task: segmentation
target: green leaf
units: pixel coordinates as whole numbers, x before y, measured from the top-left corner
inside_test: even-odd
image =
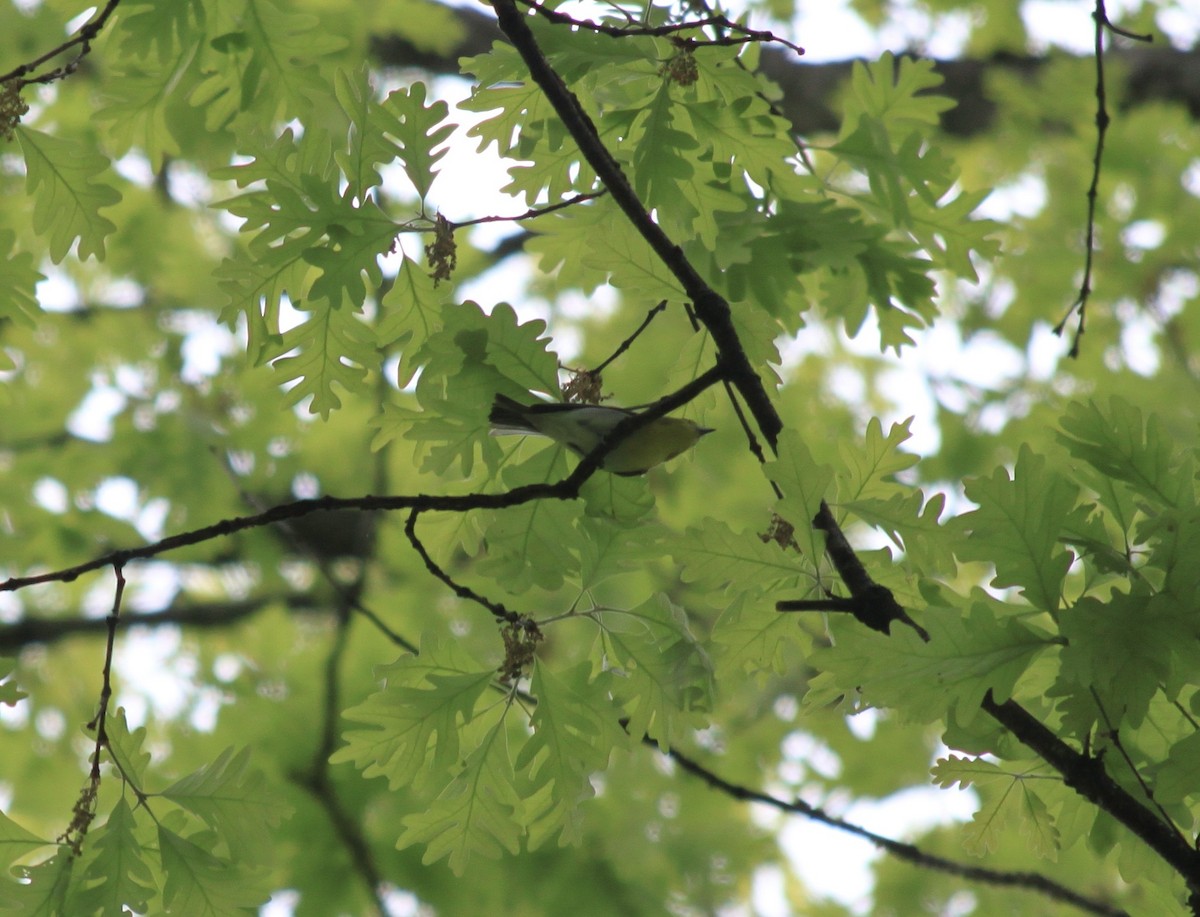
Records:
[[[122,775],[136,785],[144,785],[146,773],[151,761],[151,754],[143,748],[147,735],[147,729],[143,726],[131,732],[128,728],[125,707],[119,707],[116,711],[110,712],[106,720],[107,749],[119,766]]]
[[[400,345],[403,351],[397,371],[397,386],[403,388],[410,384],[420,365],[415,358],[431,335],[442,327],[442,313],[450,301],[446,287],[440,287],[411,259],[404,257],[391,287],[383,297],[379,323],[375,331],[382,346],[388,347]]]
[[[0,885],[0,906],[17,912],[23,917],[61,917],[69,912],[67,908],[68,895],[76,859],[71,849],[61,845],[58,852],[52,857],[32,867],[19,867],[15,872],[22,881],[19,886],[6,882]]]
[[[540,662],[535,666],[530,692],[537,702],[530,720],[533,732],[518,754],[515,765],[518,770],[528,769],[528,776],[534,780],[562,780],[570,784],[590,773],[604,768],[613,749],[629,746],[629,737],[619,724],[617,711],[606,701],[596,702],[606,693],[596,687],[606,679],[591,679],[591,663],[584,661],[559,674]]]
[[[959,521],[967,535],[955,550],[961,560],[979,560],[994,563],[996,570],[993,585],[999,588],[1019,587],[1032,606],[1053,613],[1059,610],[1065,576],[1073,561],[1073,556],[1062,548],[1059,535],[1077,514],[1078,488],[1046,467],[1046,457],[1035,454],[1023,443],[1011,479],[1006,469],[997,469],[990,479],[978,478],[966,483],[966,496],[980,505],[979,509],[963,515]]]
[[[744,171],[754,181],[762,187],[778,186],[781,182],[790,188],[795,178],[794,160],[797,154],[795,143],[789,135],[790,127],[785,120],[772,113],[769,104],[758,95],[748,96],[741,95],[731,105],[724,99],[686,105],[686,111],[690,126],[701,144],[709,148],[713,162],[730,163]]]
[[[692,177],[695,168],[690,154],[699,146],[692,134],[674,127],[675,113],[670,91],[671,83],[665,80],[652,100],[640,110],[630,129],[633,168],[632,181],[639,198],[649,207],[660,206],[678,195],[678,186]]]
[[[661,594],[628,611],[599,611],[592,616],[601,626],[605,667],[613,673],[613,693],[628,715],[627,731],[634,737],[647,736],[668,749],[688,727],[698,728],[706,722],[706,714],[711,710],[713,686],[711,664],[706,653],[692,634],[684,611]]]
[[[283,383],[294,383],[287,396],[288,403],[294,404],[309,396],[312,400],[308,410],[325,418],[342,404],[338,390],[350,393],[363,392],[368,371],[377,359],[377,342],[372,329],[357,317],[349,307],[340,308],[321,306],[307,313],[311,317],[285,332],[273,351],[282,354],[272,364]]]
[[[839,473],[838,504],[874,497],[890,497],[902,488],[894,481],[894,476],[913,467],[918,462],[919,456],[901,451],[901,446],[911,437],[910,428],[913,418],[892,425],[886,437],[882,434],[882,425],[877,417],[872,417],[868,423],[863,442],[842,445],[839,449]]]
[[[1012,617],[999,619],[986,601],[974,601],[967,616],[956,609],[933,606],[923,609],[918,621],[932,637],[927,643],[909,628],[897,627],[889,637],[842,618],[830,619],[836,640],[831,648],[817,649],[808,661],[846,691],[860,691],[869,704],[892,709],[909,721],[929,722],[954,716],[960,723],[967,723],[980,713],[979,706],[989,689],[999,703],[1009,698],[1020,675],[1049,644],[1047,639]]]
[[[1172,805],[1189,799],[1194,800],[1200,787],[1200,733],[1194,732],[1172,744],[1161,764],[1156,768],[1153,788],[1155,797],[1161,804]]]
[[[1173,441],[1157,416],[1152,415],[1144,423],[1141,411],[1120,397],[1113,395],[1105,409],[1094,401],[1070,403],[1062,420],[1061,440],[1072,455],[1107,475],[1127,483],[1140,495],[1161,506],[1180,507],[1193,499],[1191,462],[1180,462],[1174,453]]]
[[[371,199],[356,199],[352,187],[339,194],[337,178],[330,168],[331,141],[327,133],[316,131],[296,141],[289,127],[273,145],[260,151],[252,162],[214,171],[213,177],[231,179],[244,188],[260,182],[261,186],[219,202],[218,206],[243,219],[242,232],[257,232],[248,251],[257,269],[249,272],[265,281],[302,261],[318,269],[310,284],[287,290],[296,303],[308,298],[324,299],[337,308],[346,300],[360,308],[367,297],[363,276],[377,289],[384,279],[377,259],[392,250],[398,228]],[[231,289],[244,295],[248,285],[256,295],[259,288],[243,281]],[[279,307],[275,299],[268,301],[269,310]],[[234,307],[246,308],[247,303],[231,302]],[[278,333],[277,321],[267,332]],[[251,302],[257,307],[257,295]]]
[[[654,254],[645,240],[623,217],[615,205],[606,198],[588,204],[557,211],[538,220],[532,228],[535,233],[526,248],[541,257],[541,269],[547,273],[558,271],[560,283],[590,292],[601,283],[609,282],[629,295],[653,302],[663,299],[677,301],[685,297],[679,282]]]
[[[158,890],[153,871],[147,861],[146,850],[134,834],[135,824],[134,814],[125,799],[119,799],[103,826],[88,833],[88,846],[97,855],[86,864],[83,876],[83,885],[74,904],[80,913],[111,915],[122,915],[129,912],[124,908],[147,913],[149,901],[157,896]]]
[[[55,842],[41,838],[22,827],[2,812],[0,812],[0,861],[7,867],[26,854],[43,846],[49,845]]]
[[[448,149],[444,144],[452,133],[455,125],[447,121],[449,110],[447,103],[441,99],[426,105],[427,89],[425,83],[415,82],[405,89],[396,90],[389,94],[385,105],[397,114],[396,135],[402,145],[402,162],[406,173],[422,201],[426,198],[438,173],[437,165]]]
[[[575,528],[579,508],[566,501],[537,500],[484,514],[483,534],[488,547],[487,555],[475,566],[478,573],[502,583],[509,592],[519,594],[533,585],[549,590],[558,589],[567,577],[575,577],[580,563],[573,549],[579,538]],[[503,478],[509,488],[531,483],[549,483],[564,476],[565,470],[560,454],[554,450],[545,450],[521,465],[506,467]]]
[[[786,551],[773,541],[762,539],[752,533],[737,533],[720,522],[710,521],[707,525],[689,530],[685,538],[677,541],[673,554],[682,566],[682,575],[685,582],[694,583],[706,590],[723,589],[730,593],[745,593],[756,596],[776,590],[782,585],[793,586],[806,577],[801,558]]]
[[[421,861],[428,865],[446,856],[451,870],[461,877],[474,854],[497,859],[504,850],[514,855],[518,852],[521,833],[520,814],[522,803],[513,785],[514,775],[508,753],[504,722],[502,718],[487,734],[479,746],[469,755],[454,778],[425,810],[403,817],[404,831],[396,843],[402,849],[415,843],[427,845]]]
[[[580,541],[580,589],[585,592],[594,589],[610,578],[642,570],[648,558],[660,556],[664,551],[665,533],[653,520],[638,517],[640,521],[633,525],[623,520],[614,521],[609,517],[589,515],[576,521],[576,527],[584,537]],[[592,479],[619,481],[618,486],[634,482],[613,475],[597,476]]]
[[[1062,649],[1062,677],[1079,686],[1079,690],[1098,694],[1107,717],[1114,723],[1124,721],[1135,728],[1142,725],[1152,699],[1163,685],[1173,680],[1172,663],[1176,647],[1186,646],[1194,637],[1194,629],[1185,616],[1174,614],[1170,602],[1157,600],[1145,595],[1128,595],[1114,591],[1104,602],[1087,595],[1059,614],[1060,629],[1068,644]]]
[[[308,248],[302,252],[302,258],[320,271],[309,288],[310,299],[324,299],[336,307],[347,301],[358,308],[366,301],[367,293],[364,276],[374,290],[383,284],[383,275],[378,259],[393,250],[397,227],[370,201],[354,206],[344,195],[339,201],[337,212],[328,215],[331,221],[325,227],[327,238],[324,244]]]
[[[100,214],[100,210],[113,206],[121,200],[121,193],[102,174],[109,170],[110,162],[96,150],[80,143],[23,127],[15,132],[25,159],[28,192],[34,199],[33,226],[36,232],[49,235],[49,254],[54,262],[61,262],[77,240],[80,258],[94,257],[103,261],[105,238],[117,228],[113,222]]]
[[[977,758],[968,759],[953,755],[939,760],[932,770],[935,783],[948,788],[959,782],[963,788],[972,785],[979,789],[983,804],[965,833],[967,850],[977,855],[995,852],[1010,821],[1017,820],[1028,850],[1041,859],[1056,860],[1060,842],[1059,831],[1044,801],[1035,789],[1035,779],[1046,777],[1044,773],[1020,773],[1003,766]]]
[[[495,668],[483,668],[454,641],[441,642],[435,635],[427,635],[422,641],[420,656],[405,656],[382,671],[387,685],[363,703],[345,710],[346,719],[372,727],[347,731],[344,735],[347,744],[332,755],[332,763],[351,761],[368,777],[385,776],[393,789],[414,784],[419,786],[445,779],[460,764],[460,729],[472,721],[481,696],[495,678]]]
[[[318,16],[283,8],[273,0],[249,0],[242,4],[221,9],[216,21],[208,24],[212,47],[217,53],[206,60],[206,79],[193,90],[188,101],[205,113],[205,123],[209,130],[224,128],[236,119],[271,123],[292,118],[310,118],[329,95],[316,61],[344,47],[346,39],[322,28]]]
[[[267,900],[268,896],[262,887],[264,875],[253,873],[241,865],[216,857],[204,847],[211,847],[210,839],[199,836],[193,839],[186,838],[159,824],[158,837],[164,875],[163,900],[167,913],[184,917],[225,917],[246,908],[256,908]]]
[[[191,138],[178,137],[177,111],[181,103],[176,93],[190,89],[194,82],[189,72],[195,63],[201,34],[186,34],[187,46],[170,41],[170,31],[164,31],[163,53],[153,58],[140,57],[113,75],[106,98],[108,103],[95,113],[96,120],[103,123],[114,144],[116,156],[137,148],[147,156],[156,172],[161,170],[168,157],[178,157],[184,150],[183,142]],[[183,13],[185,19],[189,2],[154,6]],[[144,12],[132,18],[134,22],[150,14]],[[137,28],[129,30],[130,36],[138,34]]]
[[[16,236],[12,231],[0,228],[0,299],[0,318],[7,318],[33,328],[40,314],[40,310],[35,294],[35,288],[40,281],[46,278],[33,267],[33,257],[31,253],[18,251]],[[8,359],[1,355],[0,359]]]
[[[951,99],[927,92],[942,83],[942,77],[935,72],[933,60],[900,57],[898,67],[895,55],[887,51],[875,62],[855,62],[852,73],[851,93],[846,103],[842,135],[846,136],[856,130],[864,116],[875,117],[892,129],[906,130],[912,126],[928,129],[938,124],[941,113],[953,107]]]
[[[349,150],[337,152],[337,161],[348,181],[351,193],[361,199],[367,190],[382,183],[377,167],[400,159],[421,200],[426,197],[436,175],[435,167],[447,148],[435,149],[445,142],[454,129],[447,121],[448,105],[439,100],[426,107],[426,86],[418,81],[407,88],[394,90],[381,102],[376,102],[365,68],[352,77],[340,70],[335,79],[335,90],[338,101],[350,122]]]
[[[189,810],[203,820],[229,849],[231,857],[240,863],[257,862],[267,856],[272,848],[272,833],[292,812],[292,808],[273,791],[262,772],[250,767],[250,752],[247,747],[236,754],[229,747],[215,760],[181,779],[161,792],[162,796]]]
[[[457,460],[466,476],[471,473],[476,449],[482,447],[485,460],[493,468],[500,453],[494,438],[486,435],[490,428],[487,418],[496,391],[507,391],[528,399],[528,389],[557,393],[557,357],[547,349],[546,324],[538,319],[519,324],[514,309],[506,304],[498,304],[489,317],[472,301],[443,311],[444,326],[430,336],[413,358],[423,369],[415,391],[424,411],[412,414],[393,409],[385,432],[390,437],[403,430],[407,439],[429,444],[423,469],[443,472]]]
[[[712,641],[721,651],[713,655],[714,663],[722,674],[729,672],[738,677],[748,670],[752,672],[770,671],[782,673],[788,671],[803,656],[808,642],[802,633],[796,616],[775,611],[774,603],[743,593],[727,603],[721,616],[713,626]]]
[[[584,661],[559,674],[540,661],[535,666],[530,692],[538,700],[529,723],[534,731],[518,753],[514,767],[534,790],[521,791],[527,802],[525,819],[530,833],[529,848],[535,849],[556,832],[561,832],[561,844],[577,840],[582,832],[580,805],[594,794],[589,778],[591,774],[604,770],[614,749],[629,747],[630,739],[619,723],[619,714],[603,689],[606,677],[590,678],[591,663]]]
[[[778,459],[766,466],[767,474],[784,494],[779,513],[794,527],[794,536],[802,547],[810,570],[815,570],[824,554],[824,537],[813,527],[812,522],[818,514],[822,500],[829,494],[834,477],[833,469],[827,465],[816,461],[800,434],[793,429],[785,429],[779,439]]]

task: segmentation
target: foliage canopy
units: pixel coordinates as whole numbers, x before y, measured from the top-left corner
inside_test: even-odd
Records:
[[[1120,71],[1110,68],[1103,156],[1097,150],[1095,60],[1058,54],[1025,80],[998,70],[987,81],[999,114],[986,135],[952,140],[941,128],[949,103],[932,61],[889,53],[856,63],[839,91],[840,130],[800,137],[778,107],[781,89],[756,71],[764,46],[788,48],[790,4],[750,2],[742,19],[690,4],[605,8],[494,0],[503,42],[461,60],[462,80],[378,65],[370,51],[385,33],[441,55],[456,47],[465,19],[447,6],[334,0],[110,0],[63,39],[72,4],[48,0],[3,9],[7,76],[0,76],[0,252],[0,547],[0,690],[2,909],[23,914],[243,914],[274,898],[299,914],[401,912],[407,899],[446,913],[694,914],[749,906],[765,879],[782,873],[784,906],[811,915],[853,912],[800,883],[779,827],[815,819],[880,847],[873,896],[878,913],[1199,913],[1200,509],[1197,493],[1196,239],[1200,236],[1195,125],[1180,105],[1119,106]],[[489,437],[491,398],[529,394],[668,409],[719,429],[688,455],[637,479],[610,477],[552,442]],[[975,817],[888,839],[848,815],[851,804],[932,786],[973,790]],[[1032,46],[1016,3],[906,3],[934,24],[969,22],[963,50],[978,58]],[[481,191],[471,153],[502,159],[508,184]],[[1149,32],[1172,4],[1145,2],[1121,26]],[[883,24],[895,4],[861,0],[858,14]],[[1084,218],[1094,157],[1102,163],[1093,221]],[[512,203],[486,213],[470,198],[499,192]]]

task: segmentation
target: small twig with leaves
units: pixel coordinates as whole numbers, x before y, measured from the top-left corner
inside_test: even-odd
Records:
[[[1096,208],[1105,141],[1110,119],[1107,108],[1103,55],[1105,30],[1136,41],[1152,42],[1152,34],[1138,34],[1119,28],[1109,20],[1104,0],[1097,0],[1092,15],[1094,22],[1094,59],[1096,71],[1095,94],[1098,103],[1095,118],[1097,137],[1094,153],[1091,182],[1087,192],[1087,211],[1084,272],[1077,298],[1053,330],[1056,335],[1061,336],[1071,316],[1076,313],[1078,318],[1069,353],[1070,357],[1077,358],[1080,352],[1080,343],[1086,328],[1086,309],[1092,290],[1092,278],[1095,248]]]
[[[476,603],[486,609],[498,620],[511,623],[521,620],[524,616],[507,608],[501,603],[488,599],[468,587],[457,582],[444,571],[432,558],[417,535],[415,527],[421,511],[415,508],[409,513],[404,529],[406,537],[430,573],[453,591],[459,598]]]
[[[590,19],[577,19],[559,11],[550,9],[535,0],[517,0],[551,22],[615,37],[641,36],[660,37],[671,37],[683,47],[690,48],[744,44],[752,42],[777,43],[785,46],[802,56],[805,52],[802,47],[769,31],[749,28],[733,21],[724,15],[714,14],[699,19],[653,26],[635,25],[632,21],[627,25],[613,25],[596,22]],[[719,34],[714,38],[699,39],[679,37],[680,32],[703,29],[707,27],[715,28],[726,34]]]
[[[1132,775],[1140,787],[1147,801],[1156,808],[1164,823],[1172,826],[1182,839],[1186,839],[1170,815],[1158,801],[1155,797],[1152,789],[1146,782],[1121,740],[1118,728],[1112,721],[1098,693],[1094,687],[1089,687],[1090,692],[1105,725],[1105,736],[1121,757]]]
[[[416,533],[415,527],[420,511],[415,509],[409,514],[405,527],[405,535],[431,574],[450,588],[460,598],[481,605],[502,623],[501,633],[505,649],[505,658],[500,668],[500,678],[503,683],[515,683],[532,663],[535,650],[544,636],[537,623],[528,615],[512,611],[501,603],[491,600],[454,580],[431,557]]]
[[[603,196],[606,192],[602,189],[597,191],[577,194],[559,202],[529,209],[524,213],[514,216],[491,215],[460,221],[451,221],[439,212],[433,220],[434,239],[424,249],[432,270],[430,274],[435,283],[451,277],[457,264],[457,247],[454,235],[457,230],[466,227],[488,223],[507,222],[519,222],[532,219]],[[420,225],[425,218],[404,225],[402,232],[424,232],[429,230]]]
[[[76,855],[80,854],[83,841],[95,815],[95,807],[101,779],[100,769],[102,752],[108,747],[107,721],[108,707],[113,693],[112,684],[112,668],[116,633],[126,581],[124,575],[123,562],[114,562],[113,567],[116,579],[112,611],[106,619],[107,639],[105,658],[102,673],[102,682],[97,713],[85,727],[96,734],[88,778],[73,809],[73,817],[67,829],[58,837],[58,841],[67,845]]]
[[[519,222],[533,219],[604,196],[607,192],[603,189],[595,191],[579,193],[563,200],[554,203],[532,207],[522,214],[511,216],[490,215],[461,221],[448,221],[454,230],[465,227],[488,223],[507,222]]]
[[[99,34],[118,5],[121,0],[108,0],[103,9],[85,23],[65,42],[28,63],[20,65],[9,72],[0,76],[0,84],[16,81],[15,85],[18,90],[29,84],[47,84],[64,78],[74,73],[82,61],[91,52],[91,43]],[[75,47],[79,47],[79,52],[73,59],[58,67],[40,74],[33,75],[42,65]]]

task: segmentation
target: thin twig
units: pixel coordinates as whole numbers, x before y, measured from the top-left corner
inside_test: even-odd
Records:
[[[476,603],[488,610],[496,619],[511,623],[521,621],[523,616],[507,608],[501,603],[490,600],[466,586],[457,582],[446,573],[431,557],[416,533],[415,526],[420,510],[414,509],[409,512],[404,531],[406,536],[430,573],[448,587],[462,599]]]
[[[1106,29],[1128,38],[1147,42],[1152,41],[1152,35],[1140,35],[1123,30],[1114,25],[1108,17],[1104,0],[1097,0],[1092,15],[1094,22],[1094,60],[1096,72],[1095,93],[1097,104],[1095,119],[1097,138],[1094,150],[1091,182],[1087,192],[1087,211],[1084,272],[1077,298],[1053,330],[1056,335],[1061,336],[1072,314],[1079,314],[1069,353],[1070,358],[1078,358],[1081,340],[1086,328],[1086,311],[1092,290],[1092,276],[1095,250],[1096,208],[1105,141],[1110,119],[1107,108],[1103,57],[1104,49],[1104,33]]]
[[[633,36],[672,37],[683,31],[712,27],[734,33],[734,36],[719,35],[714,39],[673,39],[687,47],[721,46],[758,42],[782,44],[801,56],[806,52],[802,47],[769,31],[753,29],[741,25],[720,14],[712,14],[700,19],[653,26],[628,25],[624,26],[614,26],[588,19],[577,19],[559,11],[550,9],[535,0],[517,0],[523,5],[528,7],[549,21],[618,38]]]
[[[1187,840],[1182,831],[1163,807],[1155,798],[1151,787],[1146,783],[1125,747],[1120,737],[1118,729],[1112,722],[1100,698],[1099,694],[1094,687],[1089,686],[1089,690],[1100,714],[1105,724],[1106,736],[1117,751],[1140,787],[1148,802],[1152,804],[1158,811],[1164,823],[1171,826],[1182,839]]]
[[[118,5],[121,0],[109,0],[104,8],[96,15],[78,29],[72,37],[57,47],[33,60],[16,68],[0,77],[0,85],[14,79],[18,80],[18,88],[35,83],[46,84],[66,77],[75,72],[81,62],[91,51],[91,43],[99,34]],[[81,47],[78,55],[66,64],[40,75],[31,77],[26,76],[48,61],[76,46]]]
[[[598,375],[631,347],[633,343],[649,326],[656,317],[665,310],[668,300],[662,300],[650,310],[643,321],[635,331],[625,339],[607,359],[589,372],[595,375]]]
[[[589,201],[604,196],[607,192],[603,189],[593,192],[580,193],[557,203],[533,207],[522,214],[514,216],[506,216],[492,215],[460,221],[448,221],[455,230],[465,227],[487,223],[506,222],[518,222],[537,218],[559,210]]]
[[[112,610],[105,620],[107,628],[107,639],[105,657],[102,672],[102,683],[96,715],[86,724],[86,728],[95,732],[94,748],[90,760],[90,770],[86,781],[73,807],[72,818],[68,826],[56,840],[65,844],[78,856],[82,849],[82,843],[95,816],[96,806],[101,780],[100,770],[102,753],[109,745],[107,730],[107,713],[112,694],[112,670],[116,633],[126,581],[123,572],[124,563],[114,561],[113,565],[116,581]]]

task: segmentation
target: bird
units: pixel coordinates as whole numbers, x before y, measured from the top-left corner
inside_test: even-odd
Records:
[[[583,457],[593,451],[615,427],[628,417],[637,416],[635,411],[610,406],[549,402],[527,405],[501,394],[496,394],[489,416],[492,435],[524,434],[548,437]],[[603,470],[622,476],[637,476],[693,447],[700,438],[714,430],[682,418],[659,417],[636,429],[605,455],[600,466]]]

